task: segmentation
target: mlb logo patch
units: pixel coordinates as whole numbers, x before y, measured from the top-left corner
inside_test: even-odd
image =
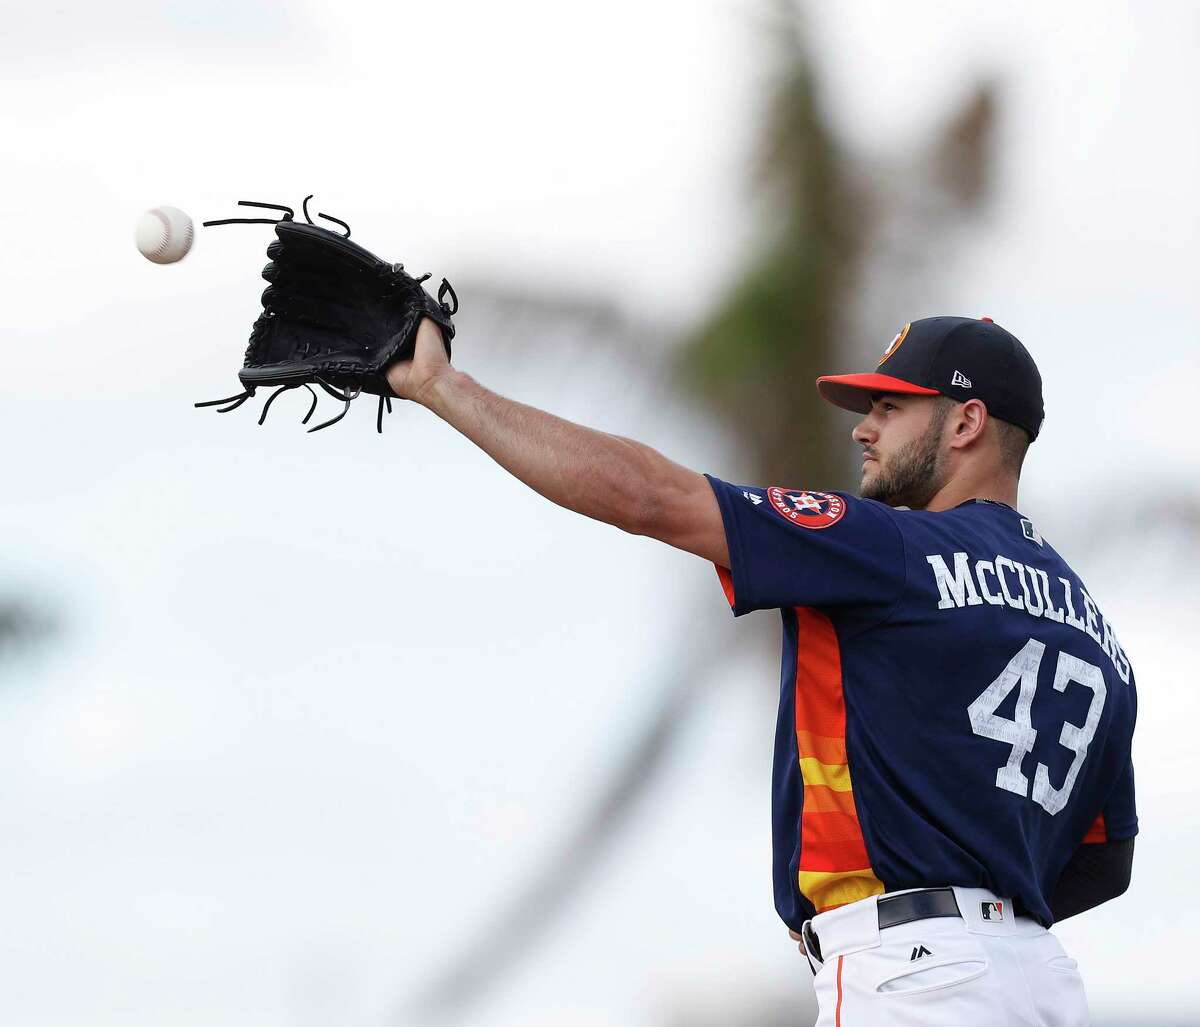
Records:
[[[995,922],[1002,922],[1004,919],[1003,902],[999,901],[994,902],[990,901],[983,901],[981,904],[981,916],[984,921]]]
[[[1023,518],[1020,520],[1023,535],[1026,539],[1039,545],[1043,545],[1043,541],[1037,529],[1029,519]]]

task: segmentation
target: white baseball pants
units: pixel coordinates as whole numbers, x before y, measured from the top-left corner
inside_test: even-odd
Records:
[[[918,920],[879,930],[875,896],[816,916],[809,924],[820,943],[822,962],[810,952],[819,1007],[819,1027],[1087,1027],[1089,1016],[1083,983],[1075,961],[1067,956],[1057,938],[1032,919],[1013,917],[1011,902],[983,889],[953,888],[963,918],[943,917]]]

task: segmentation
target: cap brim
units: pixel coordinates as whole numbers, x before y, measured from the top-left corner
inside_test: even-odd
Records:
[[[876,373],[862,373],[848,375],[822,376],[817,379],[817,388],[822,398],[836,406],[859,413],[868,413],[871,409],[871,393],[885,393],[928,396],[935,396],[940,394],[937,390],[916,385],[898,378]]]

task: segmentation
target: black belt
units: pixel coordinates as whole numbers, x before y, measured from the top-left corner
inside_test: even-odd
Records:
[[[918,920],[943,917],[962,917],[952,888],[942,887],[918,890],[901,894],[879,896],[877,900],[878,925],[880,930]],[[818,939],[809,921],[803,925],[802,934],[806,949],[819,961],[824,962]]]

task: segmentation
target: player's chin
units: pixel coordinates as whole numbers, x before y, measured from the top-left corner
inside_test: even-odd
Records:
[[[882,475],[877,461],[871,460],[864,466],[859,487],[860,498],[877,500],[887,502],[886,498],[881,492],[879,487],[882,482]]]

